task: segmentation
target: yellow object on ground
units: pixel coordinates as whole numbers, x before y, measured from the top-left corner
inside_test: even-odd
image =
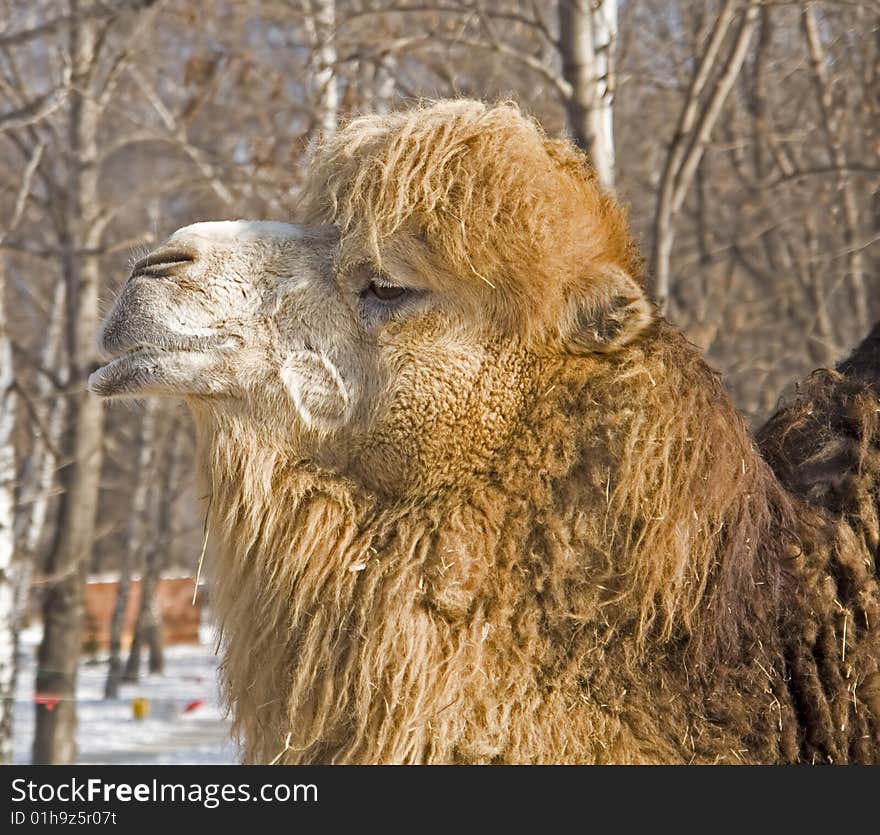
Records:
[[[144,719],[149,715],[150,709],[150,704],[148,699],[139,697],[132,700],[132,710],[134,718],[139,719]]]

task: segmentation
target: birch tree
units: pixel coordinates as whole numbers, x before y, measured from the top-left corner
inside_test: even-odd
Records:
[[[84,581],[94,536],[102,456],[103,412],[101,403],[85,391],[85,380],[97,361],[95,342],[99,318],[98,304],[100,284],[98,253],[104,226],[99,216],[98,167],[98,97],[93,85],[101,41],[96,23],[79,17],[79,0],[70,0],[69,60],[73,75],[67,124],[66,205],[61,228],[62,272],[67,291],[67,347],[71,379],[77,381],[78,391],[70,399],[62,446],[66,466],[61,471],[62,494],[58,530],[47,561],[48,582],[42,608],[44,632],[38,655],[36,691],[58,700],[52,710],[46,701],[36,703],[36,726],[33,750],[34,764],[59,764],[75,762],[76,686],[82,634]]]
[[[316,99],[317,120],[320,132],[324,135],[332,134],[338,125],[340,98],[337,71],[337,53],[335,43],[336,21],[336,7],[335,0],[303,0],[303,21],[312,47],[313,63],[312,81],[317,94]]]
[[[0,763],[10,763],[12,758],[13,711],[17,639],[17,615],[15,605],[15,583],[13,577],[13,560],[15,552],[14,523],[16,465],[14,438],[15,413],[14,376],[12,361],[12,350],[6,319],[5,296],[5,268],[0,258]]]
[[[13,714],[17,669],[18,635],[25,601],[21,594],[26,574],[17,536],[17,454],[15,442],[17,387],[13,356],[13,344],[7,314],[6,263],[0,254],[0,763],[11,763],[13,750]],[[12,212],[7,225],[0,233],[1,244],[20,222],[30,195],[34,174],[43,150],[42,146],[37,146],[23,173]],[[21,117],[8,116],[0,118],[0,128]]]
[[[450,92],[456,93],[463,73],[449,53],[494,55],[506,65],[511,78],[523,73],[541,87],[545,84],[564,110],[569,135],[588,155],[600,181],[611,189],[615,183],[613,109],[616,81],[614,57],[617,42],[618,0],[559,0],[554,5],[529,2],[472,2],[468,0],[455,0],[451,2],[370,4],[338,13],[337,29],[347,32],[346,58],[337,57],[338,63],[372,61],[375,66],[399,70],[399,54],[444,53],[445,62],[439,72],[451,86]],[[397,15],[414,25],[376,40],[372,23],[380,21],[382,15]],[[370,22],[360,33],[351,26],[365,18]]]
[[[615,184],[615,162],[613,128],[613,101],[615,89],[614,54],[617,37],[617,0],[559,0],[559,47],[564,77],[570,86],[568,94],[563,100],[567,113],[569,128],[573,138],[587,153],[601,183],[611,189]]]
[[[16,575],[16,612],[24,613],[28,604],[32,576],[47,525],[51,497],[55,489],[58,446],[64,423],[66,399],[62,393],[69,383],[67,366],[63,343],[66,306],[64,282],[59,281],[55,284],[50,304],[46,331],[38,357],[41,373],[36,374],[32,393],[19,392],[28,403],[27,411],[34,427],[31,445],[19,475],[19,486],[15,520],[19,565]],[[43,372],[52,369],[52,375]]]

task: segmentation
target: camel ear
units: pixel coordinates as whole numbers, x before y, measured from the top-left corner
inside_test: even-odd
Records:
[[[566,319],[562,327],[564,344],[574,353],[612,352],[634,341],[656,318],[654,307],[639,283],[626,273],[616,271],[612,274],[603,276],[603,281],[597,291],[586,298],[574,298],[570,301]]]

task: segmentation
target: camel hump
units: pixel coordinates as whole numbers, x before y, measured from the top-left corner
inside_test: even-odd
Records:
[[[838,365],[838,371],[849,379],[862,381],[871,387],[878,396],[880,396],[880,321],[878,321],[867,336],[854,351],[851,356]]]
[[[758,432],[758,441],[764,456],[788,490],[838,516],[846,516],[872,532],[875,540],[878,536],[878,507],[880,503],[880,321],[851,355],[834,369],[817,369],[799,386],[793,400],[780,408]]]

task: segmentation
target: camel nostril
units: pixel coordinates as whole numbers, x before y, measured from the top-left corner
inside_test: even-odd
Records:
[[[197,255],[193,250],[179,248],[161,249],[152,253],[134,264],[131,276],[142,275],[161,277],[173,274],[181,265],[195,262]]]

